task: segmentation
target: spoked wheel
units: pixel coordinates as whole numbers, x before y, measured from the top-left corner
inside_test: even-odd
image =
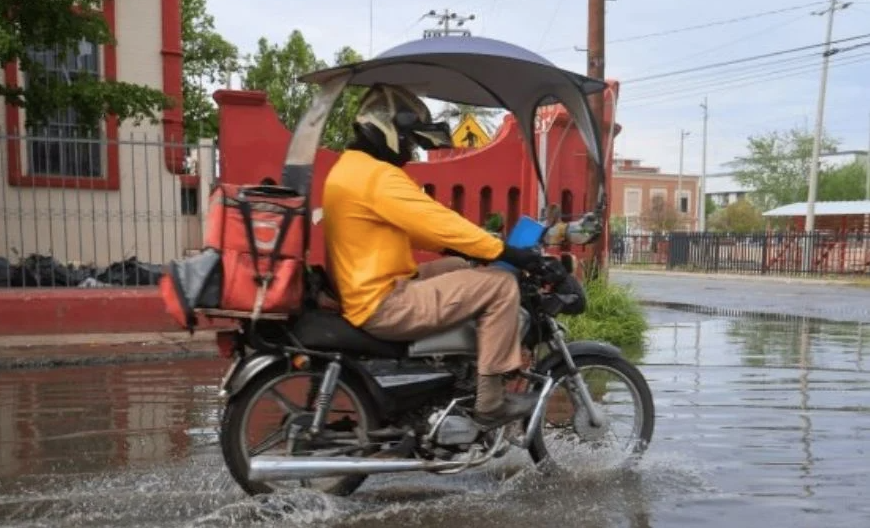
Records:
[[[292,481],[256,482],[247,479],[250,457],[260,455],[296,457],[365,456],[375,451],[369,444],[367,434],[374,423],[374,416],[366,394],[351,381],[340,375],[331,406],[325,420],[323,433],[312,439],[305,439],[301,433],[309,427],[314,417],[317,394],[323,376],[323,372],[288,371],[286,365],[277,363],[256,376],[247,386],[229,401],[222,421],[220,438],[225,462],[234,479],[250,495],[292,490],[299,487],[310,488],[336,495],[347,495],[356,490],[364,481],[366,476],[333,477]]]
[[[564,366],[552,373],[558,384],[548,400],[545,414],[529,448],[530,455],[536,464],[547,460],[548,465],[568,469],[577,465],[577,455],[587,462],[589,457],[633,457],[645,451],[654,431],[654,406],[652,396],[646,380],[636,367],[624,359],[594,356],[576,357],[575,362],[604,421],[599,427],[591,424],[588,411],[582,403],[575,407],[570,395],[567,371]]]

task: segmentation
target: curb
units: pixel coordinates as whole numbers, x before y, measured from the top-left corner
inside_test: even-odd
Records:
[[[774,283],[818,285],[840,285],[860,288],[865,287],[870,287],[856,282],[852,279],[831,279],[775,276],[771,275],[749,275],[718,273],[707,273],[660,270],[621,269],[616,267],[612,267],[608,270],[614,275],[641,275],[664,276],[727,280]]]
[[[43,368],[80,365],[114,364],[133,362],[162,361],[178,359],[217,357],[214,331],[201,331],[191,336],[186,333],[91,334],[79,334],[40,336],[6,336],[0,344],[0,369]]]

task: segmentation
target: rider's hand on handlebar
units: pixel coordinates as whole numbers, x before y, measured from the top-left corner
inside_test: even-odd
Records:
[[[505,262],[525,271],[533,271],[544,265],[545,261],[543,257],[537,252],[531,249],[526,249],[505,245],[502,253],[495,259]]]

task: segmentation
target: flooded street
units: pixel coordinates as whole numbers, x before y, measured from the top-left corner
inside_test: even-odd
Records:
[[[214,527],[231,525],[384,527],[401,526],[435,527],[558,526],[609,527],[782,526],[791,528],[826,526],[866,528],[870,520],[870,325],[780,316],[750,316],[658,307],[648,309],[652,325],[648,345],[639,361],[655,395],[657,422],[651,447],[637,469],[614,469],[605,461],[590,460],[571,475],[543,478],[534,471],[525,453],[515,452],[488,469],[449,477],[410,475],[371,478],[355,495],[340,499],[308,492],[254,499],[245,497],[225,471],[216,443],[217,383],[226,363],[203,359],[106,366],[0,372],[0,524],[7,526],[172,526]]]

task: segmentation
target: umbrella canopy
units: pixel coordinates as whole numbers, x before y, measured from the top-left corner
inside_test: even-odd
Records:
[[[401,85],[424,97],[478,106],[504,108],[514,114],[535,162],[538,178],[543,183],[534,141],[535,115],[538,106],[558,102],[563,104],[574,119],[592,158],[601,167],[600,141],[585,96],[602,91],[607,87],[605,83],[559,68],[546,59],[524,48],[502,41],[479,37],[441,37],[411,41],[388,50],[368,61],[316,71],[301,77],[302,82],[323,84],[339,77],[347,77],[347,85],[369,86],[379,83]]]

